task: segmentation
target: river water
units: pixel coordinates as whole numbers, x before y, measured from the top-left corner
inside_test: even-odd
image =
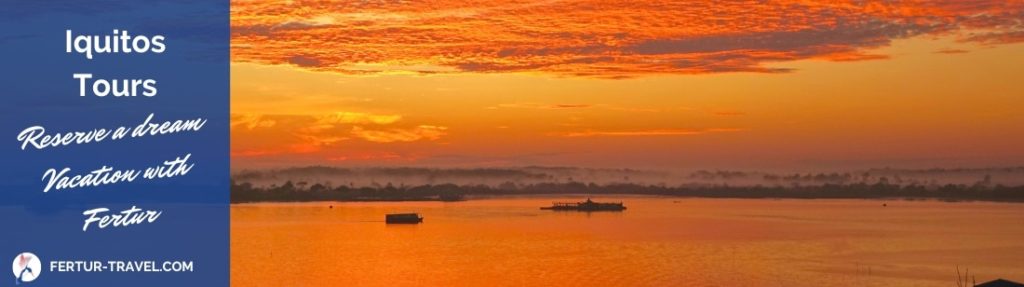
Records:
[[[265,203],[232,205],[231,279],[234,286],[956,286],[957,268],[969,270],[978,283],[999,277],[1024,281],[1024,204],[918,201],[713,199],[624,196],[601,196],[594,201],[623,201],[629,210],[621,212],[558,212],[538,209],[555,201],[580,201],[585,197],[515,197],[476,199],[460,202]],[[385,213],[418,212],[425,218],[421,225],[388,225],[383,222]]]

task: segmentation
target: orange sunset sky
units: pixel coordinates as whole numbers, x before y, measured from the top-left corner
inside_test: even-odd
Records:
[[[1024,162],[1024,1],[720,1],[694,2],[642,1],[269,1],[232,1],[232,158],[234,167],[251,168],[318,164],[352,166],[551,166],[821,170],[875,167],[970,167],[1019,165]]]

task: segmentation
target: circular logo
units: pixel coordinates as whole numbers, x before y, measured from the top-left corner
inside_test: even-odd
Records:
[[[32,253],[24,252],[15,257],[12,266],[13,271],[16,278],[16,283],[29,282],[33,281],[38,278],[42,270],[40,259]]]

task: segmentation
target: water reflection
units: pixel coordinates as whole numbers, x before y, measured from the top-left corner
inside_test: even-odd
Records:
[[[540,197],[473,200],[458,202],[424,202],[249,204],[232,206],[232,283],[239,286],[705,286],[947,286],[953,283],[955,265],[969,266],[980,282],[995,277],[1024,278],[1024,244],[1019,240],[1024,234],[1024,205],[995,203],[889,202],[857,200],[740,200],[639,197],[594,198],[603,201],[624,202],[630,208],[622,212],[555,212],[538,209],[555,201],[580,201],[579,197],[554,198]],[[416,212],[424,217],[423,224],[384,225],[384,214]]]

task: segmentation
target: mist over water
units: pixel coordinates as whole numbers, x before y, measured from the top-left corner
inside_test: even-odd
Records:
[[[318,166],[274,169],[244,170],[233,173],[233,180],[259,186],[281,185],[286,182],[313,184],[317,183],[335,186],[367,187],[435,185],[440,184],[500,186],[504,184],[525,185],[543,183],[559,183],[576,182],[601,185],[626,183],[631,184],[671,186],[689,185],[768,186],[802,186],[829,184],[880,183],[903,185],[935,186],[948,184],[969,185],[980,183],[1011,186],[1024,185],[1024,167],[976,168],[896,169],[885,168],[836,172],[795,171],[791,172],[709,170],[684,171],[680,170],[614,169],[563,167],[451,168],[400,167],[356,168]]]

